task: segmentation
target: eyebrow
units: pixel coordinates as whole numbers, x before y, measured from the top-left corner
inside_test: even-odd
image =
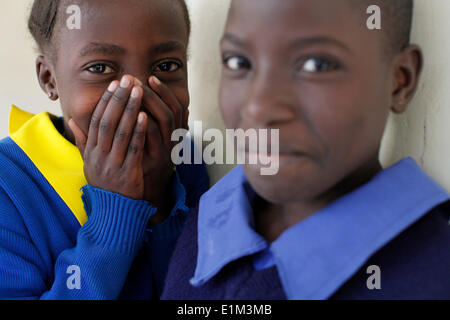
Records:
[[[180,42],[179,41],[175,41],[171,40],[173,41],[169,41],[158,44],[154,46],[150,49],[150,55],[159,55],[179,50],[185,51],[186,50],[186,46]]]
[[[240,46],[244,46],[244,41],[243,41],[238,37],[234,35],[229,33],[225,33],[222,38],[220,42],[222,43],[226,41],[228,41],[234,43],[236,45]]]
[[[127,51],[125,49],[119,46],[112,44],[91,42],[80,50],[80,56],[83,57],[92,54],[98,53],[106,55],[118,55],[123,54]],[[178,41],[168,41],[156,45],[151,48],[149,52],[150,55],[159,55],[171,52],[178,50],[186,50],[185,45]]]
[[[125,49],[119,46],[111,44],[103,43],[99,43],[91,42],[80,50],[79,54],[81,58],[82,57],[92,54],[98,53],[106,55],[114,55],[123,54],[125,53]]]
[[[352,53],[349,47],[342,42],[336,39],[325,36],[316,36],[314,37],[299,38],[293,41],[290,45],[291,48],[302,48],[320,44],[326,44],[335,46],[340,48],[348,52],[348,53]],[[238,37],[232,34],[227,33],[221,38],[221,43],[228,41],[236,45],[241,46],[245,45],[244,41]]]
[[[342,42],[336,39],[325,36],[317,36],[313,37],[301,38],[295,40],[291,45],[291,47],[295,48],[299,48],[308,47],[315,45],[324,44],[332,45],[340,48],[348,52],[348,53],[352,53],[352,52],[348,46]]]

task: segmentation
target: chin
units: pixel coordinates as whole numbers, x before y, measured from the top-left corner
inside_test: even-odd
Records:
[[[299,169],[293,172],[287,168],[280,166],[278,174],[272,175],[261,175],[259,166],[255,165],[244,165],[244,170],[247,178],[254,191],[261,197],[267,201],[274,204],[280,204],[295,201],[306,198],[310,195],[311,189],[308,183],[310,180],[303,170]]]

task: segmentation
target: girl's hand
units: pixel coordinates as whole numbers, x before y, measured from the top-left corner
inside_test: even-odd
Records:
[[[176,97],[169,88],[156,77],[155,76],[151,76],[148,81],[149,87],[143,87],[144,91],[143,103],[144,107],[158,124],[160,129],[161,137],[167,150],[171,150],[176,143],[171,141],[171,137],[174,130],[182,128],[184,129],[188,129],[188,121],[189,111],[182,106]]]
[[[88,183],[95,187],[117,193],[133,199],[140,200],[144,198],[144,177],[142,165],[148,122],[148,116],[140,110],[142,104],[143,90],[138,81],[132,76],[124,76],[120,82],[114,81],[105,92],[93,113],[90,124],[88,138],[73,120],[69,119],[69,125],[76,139],[77,146],[84,160],[84,172]]]
[[[161,209],[160,211],[168,211],[171,204],[170,191],[169,189],[171,178],[173,174],[173,163],[171,159],[171,153],[175,143],[171,141],[171,137],[174,130],[180,128],[187,127],[186,112],[170,89],[155,77],[151,76],[148,81],[149,86],[143,86],[143,96],[142,101],[143,109],[148,113],[146,141],[145,151],[146,155],[146,162],[144,163],[145,183],[145,199]]]

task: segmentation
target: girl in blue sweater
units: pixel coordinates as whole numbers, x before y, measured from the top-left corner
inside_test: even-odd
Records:
[[[189,208],[195,206],[200,196],[208,187],[208,178],[203,165],[183,165],[173,168],[170,157],[172,143],[170,137],[174,129],[187,127],[189,97],[187,85],[187,50],[190,28],[188,13],[184,1],[146,0],[71,1],[35,0],[29,20],[29,28],[41,52],[36,62],[38,80],[43,90],[51,100],[60,100],[63,116],[59,118],[47,113],[32,115],[13,106],[9,126],[10,136],[0,142],[0,299],[145,299],[158,298],[161,292],[169,259]]]

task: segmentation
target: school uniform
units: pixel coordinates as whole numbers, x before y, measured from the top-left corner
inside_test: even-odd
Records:
[[[296,300],[343,299],[450,299],[450,229],[449,224],[450,194],[423,172],[413,159],[407,158],[380,172],[366,184],[340,198],[287,230],[275,242],[269,243],[255,231],[252,204],[255,194],[245,176],[242,166],[237,167],[201,197],[198,207],[188,219],[173,255],[162,299],[292,299]]]
[[[63,120],[46,112],[34,115],[13,107],[10,116],[9,128],[10,136],[0,142],[0,299],[53,299],[157,299],[161,294],[170,256],[190,208],[196,204],[200,196],[208,187],[208,177],[204,165],[182,165],[177,167],[172,178],[172,194],[175,204],[169,218],[163,223],[150,227],[147,222],[157,211],[149,202],[133,200],[114,193],[95,188],[87,184],[83,171],[83,161],[77,148],[63,137]]]

